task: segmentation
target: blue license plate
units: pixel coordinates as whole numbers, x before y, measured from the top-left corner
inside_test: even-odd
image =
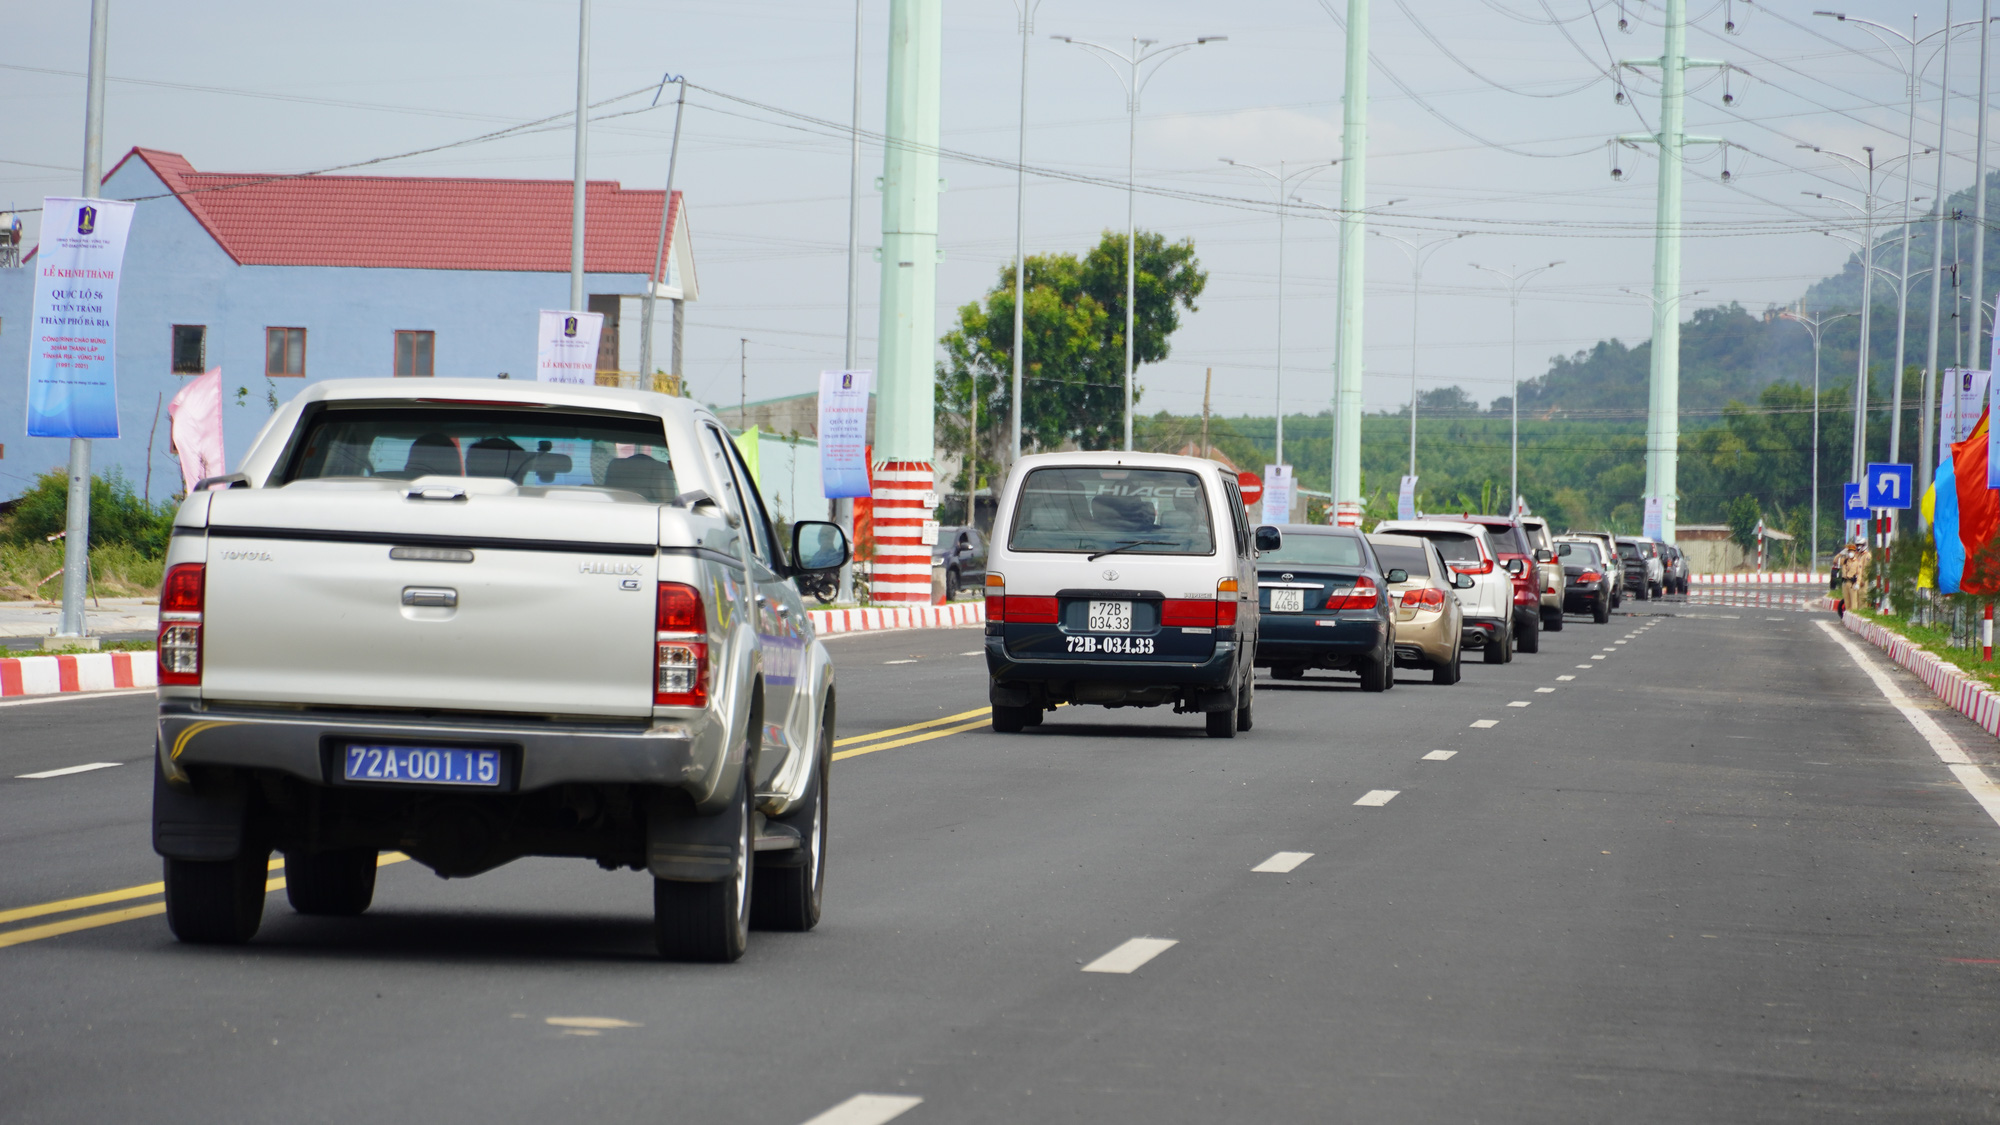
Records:
[[[501,782],[501,751],[489,749],[371,745],[351,744],[345,747],[343,776],[346,781],[491,787],[498,787]]]

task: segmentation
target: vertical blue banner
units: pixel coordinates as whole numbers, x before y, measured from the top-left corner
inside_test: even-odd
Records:
[[[115,328],[122,261],[135,204],[125,201],[67,198],[45,198],[40,243],[34,258],[36,285],[31,327],[27,432],[30,436],[65,438],[116,438],[119,434],[115,372]]]

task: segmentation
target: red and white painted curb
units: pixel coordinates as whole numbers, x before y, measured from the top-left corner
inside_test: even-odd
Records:
[[[950,627],[980,623],[986,620],[985,602],[974,601],[907,607],[879,607],[827,610],[809,610],[808,615],[817,634],[824,634],[901,629]]]
[[[157,685],[157,657],[151,652],[117,652],[70,655],[0,658],[0,697],[9,697],[153,687]]]
[[[1814,583],[1825,583],[1828,579],[1824,573],[1789,571],[1774,572],[1736,572],[1713,574],[1692,574],[1689,579],[1691,586],[1732,585],[1794,585]]]
[[[1996,737],[2000,737],[2000,695],[1971,679],[1962,670],[1876,623],[1848,613],[1842,620],[1847,629],[1887,652],[1890,658],[1922,679],[1937,697]]]

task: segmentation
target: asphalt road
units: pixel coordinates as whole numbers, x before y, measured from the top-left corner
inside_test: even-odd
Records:
[[[1198,716],[1067,708],[1020,736],[962,729],[985,703],[977,629],[837,638],[843,738],[927,723],[919,730],[845,744],[836,766],[826,919],[809,935],[754,933],[749,955],[731,967],[664,964],[651,958],[646,878],[577,861],[525,860],[472,880],[443,882],[411,862],[384,867],[374,909],[359,919],[303,919],[274,894],[259,938],[239,950],[177,946],[156,914],[158,867],[147,846],[149,695],[0,707],[0,1121],[459,1122],[580,1120],[800,1124],[863,1093],[920,1100],[898,1122],[1408,1122],[1978,1120],[2000,1117],[2000,935],[1993,934],[2000,828],[1812,612],[1703,597],[1628,606],[1605,627],[1578,619],[1509,666],[1469,665],[1458,687],[1403,682],[1387,695],[1362,695],[1351,676],[1258,686],[1255,730],[1228,742],[1204,738]],[[1870,650],[1867,657],[1946,738],[1993,771],[2000,747]],[[127,888],[133,896],[25,919],[10,910]],[[22,942],[27,928],[116,912],[132,918]],[[833,1123],[876,1122],[911,1102],[852,1102]],[[99,762],[120,764],[37,780],[15,776]],[[1110,953],[1136,972],[1084,971]]]

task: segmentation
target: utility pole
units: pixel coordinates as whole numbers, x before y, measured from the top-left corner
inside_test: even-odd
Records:
[[[678,85],[674,131],[670,145],[669,164],[664,191],[661,222],[656,251],[656,258],[643,304],[640,365],[641,389],[653,390],[655,316],[657,291],[664,280],[664,268],[673,218],[673,188],[681,128],[685,105],[685,76],[669,76],[663,80],[662,87],[670,80]],[[678,374],[678,363],[674,373]]]
[[[1934,225],[1934,240],[1929,333],[1926,364],[1922,385],[1919,453],[1921,466],[1916,480],[1928,482],[1932,474],[1931,465],[1940,319],[1944,222],[1949,195],[1945,183],[1949,94],[1949,52],[1951,21],[1951,0],[1946,0],[1944,36],[1941,46],[1941,85],[1937,180],[1933,203],[1938,220]],[[1857,396],[1856,409],[1858,442],[1865,436],[1866,398]],[[1867,453],[1863,447],[1858,453],[1852,480],[1861,482]],[[1986,113],[1982,91],[1980,114],[1983,123]],[[1894,384],[1900,390],[1902,379],[1899,370]]]
[[[1017,133],[1017,221],[1013,312],[1011,406],[1011,463],[1022,457],[1022,400],[1024,392],[1025,307],[1025,125],[1029,48],[1034,16],[1042,0],[1014,0],[1019,16],[1021,51],[1019,110]]]
[[[1987,194],[1986,173],[1988,130],[1987,96],[1988,92],[1991,0],[1981,0],[1979,70],[1976,106],[1980,107],[1976,130],[1974,179],[1975,187],[1974,222],[1975,239],[1973,277],[1974,311],[1970,324],[1968,356],[1970,364],[1976,367],[1981,354],[1981,321],[1980,310],[1985,283],[1985,259]],[[1897,382],[1900,387],[1901,369],[1897,373]],[[1898,459],[1892,452],[1891,462]]]
[[[1212,386],[1213,367],[1208,367],[1206,371],[1204,383],[1203,415],[1202,430],[1202,442],[1203,458],[1212,458],[1208,440],[1210,412],[1210,397]]]
[[[1628,134],[1617,138],[1622,143],[1650,142],[1658,145],[1660,169],[1656,209],[1653,322],[1645,498],[1659,499],[1663,540],[1674,541],[1677,512],[1677,484],[1680,323],[1679,312],[1683,194],[1683,147],[1687,144],[1726,144],[1722,138],[1685,135],[1685,72],[1690,68],[1728,66],[1722,60],[1692,59],[1685,56],[1686,0],[1663,0],[1664,50],[1658,59],[1621,60],[1619,66],[1659,68],[1661,75],[1659,132],[1653,136]]]
[[[1158,46],[1158,41],[1133,37],[1130,54],[1103,45],[1066,36],[1051,36],[1056,40],[1084,48],[1104,62],[1120,80],[1127,93],[1128,129],[1128,213],[1125,272],[1124,395],[1124,451],[1133,450],[1133,403],[1136,279],[1135,265],[1136,147],[1136,118],[1143,89],[1168,58],[1207,43],[1226,41],[1227,36],[1204,36],[1194,40],[1166,46]],[[1155,62],[1151,71],[1143,70],[1147,62]],[[1122,72],[1113,60],[1126,68]]]
[[[94,647],[96,642],[84,642],[89,632],[84,602],[88,599],[91,475],[91,447],[89,438],[70,438],[61,617],[56,637],[76,645]],[[81,196],[95,199],[101,195],[104,102],[109,0],[92,0],[86,102],[86,115]]]
[[[740,385],[739,396],[739,430],[747,430],[749,426],[747,416],[747,338],[739,338],[739,381]]]
[[[1283,334],[1285,263],[1285,222],[1288,209],[1288,180],[1297,178],[1302,182],[1319,172],[1339,164],[1338,160],[1320,162],[1286,176],[1284,161],[1278,163],[1276,170],[1221,157],[1223,163],[1257,173],[1272,180],[1276,189],[1278,206],[1277,284],[1275,345],[1275,463],[1284,465]]]
[[[942,0],[890,0],[883,191],[877,430],[872,478],[877,548],[871,587],[876,602],[929,602],[931,590],[930,546],[923,544],[924,525],[932,519],[936,507],[934,359],[937,335],[935,302],[938,229]]]
[[[1820,362],[1822,333],[1825,326],[1854,314],[1850,313],[1813,316],[1805,315],[1802,307],[1797,310],[1789,310],[1779,314],[1784,318],[1800,323],[1809,333],[1812,341],[1814,359],[1811,466],[1811,556],[1810,569],[1816,570],[1819,554],[1820,503],[1819,497],[1820,403]]]
[[[1510,490],[1512,498],[1508,514],[1513,519],[1519,516],[1521,504],[1518,476],[1518,301],[1520,293],[1533,278],[1564,263],[1560,260],[1514,273],[1470,262],[1474,269],[1492,273],[1504,279],[1509,287],[1510,311],[1510,405],[1512,414],[1510,444]]]
[[[1430,254],[1447,243],[1466,237],[1471,232],[1462,232],[1425,242],[1420,242],[1375,229],[1374,234],[1388,239],[1402,248],[1410,256],[1412,267],[1412,296],[1410,406],[1409,476],[1417,476],[1416,448],[1417,444],[1418,362],[1421,282],[1424,264]]]
[[[1335,382],[1330,502],[1336,526],[1360,526],[1362,513],[1360,453],[1363,363],[1363,325],[1365,270],[1365,228],[1369,50],[1369,0],[1348,0],[1343,105],[1343,165],[1338,270],[1339,302],[1336,329],[1338,336]]]
[[[579,21],[576,106],[574,130],[572,232],[569,304],[570,311],[584,311],[586,302],[584,291],[585,249],[585,217],[588,134],[587,122],[590,19],[590,0],[579,0]]]
[[[843,370],[856,370],[857,357],[859,264],[858,233],[860,223],[861,157],[860,125],[862,96],[861,77],[863,40],[863,0],[856,0],[851,129],[850,136],[850,198],[847,253],[845,344]],[[854,539],[853,499],[842,498],[833,502],[835,519],[851,543]],[[854,561],[850,561],[839,570],[838,602],[846,604],[854,602]]]

